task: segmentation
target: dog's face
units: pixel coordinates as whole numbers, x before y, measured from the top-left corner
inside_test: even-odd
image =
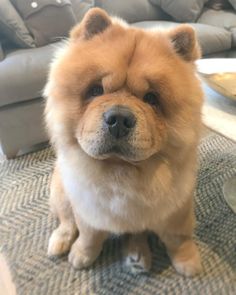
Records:
[[[45,95],[49,96],[47,106],[47,118],[49,129],[57,142],[63,141],[74,142],[88,155],[97,159],[104,159],[112,157],[117,157],[130,162],[135,162],[144,160],[166,148],[177,134],[192,132],[198,122],[201,102],[199,98],[201,94],[198,81],[195,76],[193,62],[198,56],[198,49],[193,30],[185,25],[169,32],[148,32],[124,26],[111,19],[105,12],[99,9],[93,9],[85,17],[82,23],[73,29],[69,43],[63,52],[53,65]]]

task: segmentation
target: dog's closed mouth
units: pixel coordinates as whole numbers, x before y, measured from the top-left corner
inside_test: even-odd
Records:
[[[109,156],[106,160],[110,159],[114,160],[115,159],[119,161],[121,160],[123,163],[124,161],[126,162],[133,165],[136,165],[142,162],[143,161],[137,160],[138,161],[133,160],[135,154],[134,150],[133,152],[129,149],[131,148],[127,148],[120,146],[116,145],[107,150],[104,154],[106,154]]]
[[[102,152],[104,154],[112,155],[123,156],[127,156],[127,158],[130,154],[131,155],[130,149],[121,145],[112,145],[111,147],[105,148],[104,149]]]
[[[117,146],[113,146],[108,152],[109,153],[121,154],[125,151],[122,151],[121,147]]]

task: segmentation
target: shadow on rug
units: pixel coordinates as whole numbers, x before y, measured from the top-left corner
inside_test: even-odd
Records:
[[[212,133],[202,140],[199,148],[200,168],[198,178],[198,185],[195,193],[197,222],[196,239],[199,245],[203,263],[204,270],[202,274],[193,278],[184,278],[176,273],[170,263],[164,248],[158,242],[156,236],[150,235],[149,240],[153,257],[153,264],[150,274],[135,276],[127,272],[122,262],[122,255],[121,251],[123,240],[116,238],[108,240],[100,257],[92,268],[87,270],[79,271],[74,270],[68,262],[66,257],[52,261],[47,258],[46,253],[47,245],[50,234],[56,226],[56,222],[49,213],[48,202],[48,184],[54,161],[53,153],[50,148],[0,164],[0,250],[7,257],[19,295],[36,295],[115,294],[133,294],[137,295],[150,294],[236,294],[236,216],[228,206],[223,197],[222,190],[223,183],[232,176],[236,174],[236,144],[226,138]]]

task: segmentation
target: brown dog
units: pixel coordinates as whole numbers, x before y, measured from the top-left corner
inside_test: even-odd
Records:
[[[169,255],[177,271],[188,276],[199,272],[201,268],[199,252],[192,238],[194,223],[193,203],[196,169],[196,151],[201,123],[202,92],[196,75],[194,62],[199,56],[199,50],[193,29],[185,24],[168,31],[146,31],[132,27],[115,18],[111,18],[102,10],[95,8],[88,12],[81,23],[72,30],[70,38],[53,62],[45,92],[47,98],[46,111],[46,119],[51,139],[56,151],[57,159],[51,185],[51,206],[60,221],[60,225],[53,233],[49,242],[48,255],[58,255],[70,251],[69,260],[75,268],[82,268],[91,265],[99,255],[104,241],[110,233],[122,234],[130,233],[127,262],[133,272],[137,264],[149,270],[151,260],[145,234],[146,230],[155,232],[165,244]]]

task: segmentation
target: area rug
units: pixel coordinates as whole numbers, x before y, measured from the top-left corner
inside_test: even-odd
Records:
[[[124,295],[128,294],[141,295],[150,294],[154,295],[165,294],[197,295],[202,294],[236,294],[236,216],[224,200],[222,190],[223,183],[236,174],[236,143],[214,133],[210,133],[202,139],[199,148],[199,160],[200,168],[198,176],[198,184],[195,192],[197,223],[195,237],[200,249],[204,269],[201,275],[191,278],[185,278],[175,272],[171,265],[164,248],[158,241],[156,236],[150,234],[149,241],[153,257],[153,264],[150,273],[135,276],[128,272],[124,266],[122,259],[122,238],[115,237],[107,241],[101,255],[93,267],[87,270],[75,271],[68,262],[66,257],[54,260],[47,259],[46,252],[49,236],[56,226],[56,222],[49,213],[48,202],[48,184],[54,161],[53,151],[49,148],[12,160],[3,162],[0,167],[0,249],[8,261],[16,287],[18,295],[54,295],[119,294]]]

